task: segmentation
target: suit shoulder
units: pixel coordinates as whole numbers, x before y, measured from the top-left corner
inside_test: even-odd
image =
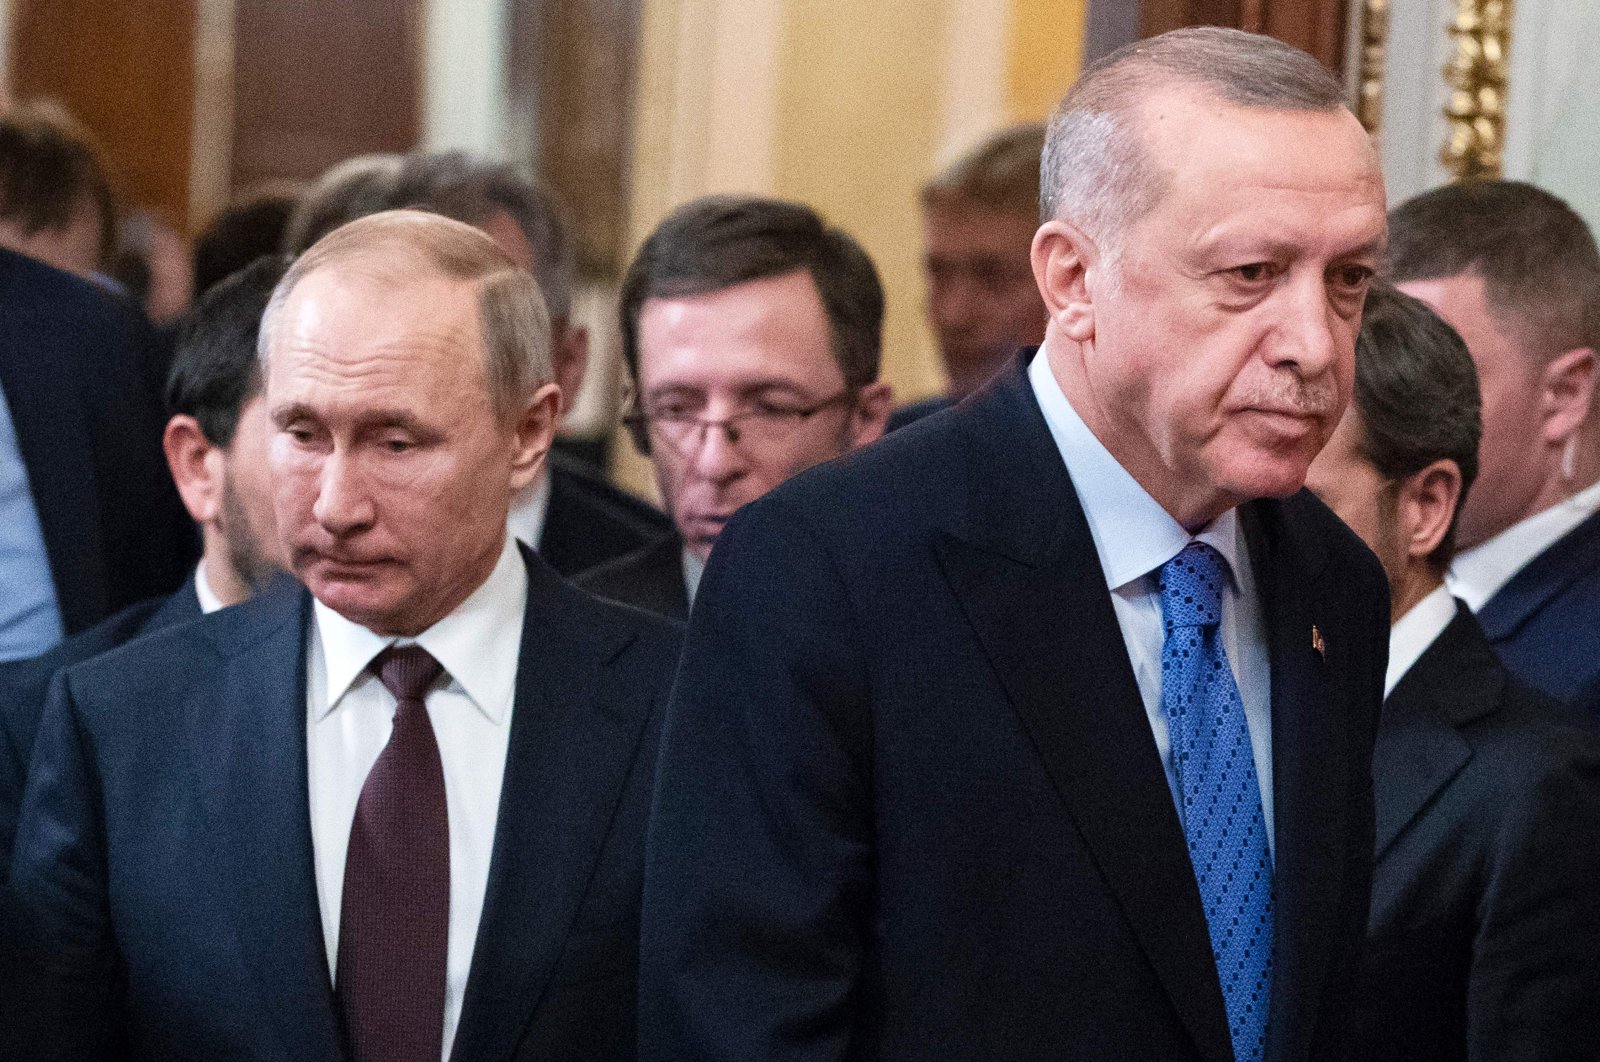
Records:
[[[670,529],[670,519],[653,505],[597,475],[571,458],[552,452],[550,458],[553,493],[565,493],[574,501],[598,513],[615,524],[622,525],[640,536],[654,538]]]
[[[598,596],[595,591],[570,581],[563,581],[561,591],[566,600],[566,622],[582,624],[615,639],[618,653],[637,652],[652,656],[675,657],[681,643],[683,626],[676,621],[631,605]]]

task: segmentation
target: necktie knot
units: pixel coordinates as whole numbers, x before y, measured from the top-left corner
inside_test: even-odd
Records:
[[[1193,542],[1160,568],[1159,581],[1162,612],[1168,630],[1187,627],[1214,627],[1221,623],[1221,596],[1228,579],[1228,562],[1213,546],[1199,542]]]
[[[385,688],[400,702],[421,701],[427,691],[443,672],[443,666],[426,650],[417,644],[403,647],[391,646],[374,658],[370,668]]]

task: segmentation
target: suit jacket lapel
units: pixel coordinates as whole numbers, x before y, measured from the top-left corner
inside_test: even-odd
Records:
[[[212,817],[216,881],[234,911],[243,964],[254,973],[261,995],[261,1013],[275,1021],[287,1057],[329,1059],[343,1055],[321,923],[310,830],[306,745],[305,646],[310,596],[287,580],[213,624],[223,658],[216,686],[191,706],[194,764],[203,786],[203,802]]]
[[[1458,603],[1458,614],[1400,681],[1385,703],[1373,765],[1377,815],[1376,854],[1380,859],[1403,831],[1442,788],[1471,760],[1472,746],[1459,732],[1458,726],[1495,710],[1506,680],[1469,611]]]
[[[609,664],[634,637],[626,625],[597,627],[594,612],[575,622],[568,614],[588,607],[584,599],[528,553],[530,581],[510,739],[487,892],[460,1023],[451,1056],[454,1062],[500,1059],[511,1056],[538,1005],[577,912],[635,760],[649,706],[625,701],[616,693]]]
[[[1181,1018],[1204,1058],[1226,1061],[1232,1053],[1216,968],[1186,844],[1082,508],[1026,380],[1025,359],[961,413],[969,429],[967,454],[970,507],[964,524],[939,544],[940,559],[948,580],[1060,794]]]
[[[1345,836],[1345,750],[1353,747],[1350,712],[1335,709],[1329,671],[1339,661],[1343,638],[1333,635],[1334,648],[1320,651],[1313,646],[1313,627],[1326,634],[1340,617],[1320,615],[1318,603],[1337,599],[1326,584],[1327,556],[1323,543],[1295,522],[1288,506],[1270,501],[1249,504],[1241,511],[1260,590],[1270,651],[1275,839],[1275,927],[1274,976],[1267,1058],[1303,1059],[1312,1023],[1304,1017],[1303,1009],[1319,1000],[1338,926],[1339,890],[1346,853],[1332,840]],[[1287,1040],[1288,1030],[1297,1030],[1298,1039]]]

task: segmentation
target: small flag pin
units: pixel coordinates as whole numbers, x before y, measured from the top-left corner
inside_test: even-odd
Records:
[[[1326,657],[1326,645],[1322,634],[1316,625],[1313,625],[1311,631],[1311,646],[1325,661]]]

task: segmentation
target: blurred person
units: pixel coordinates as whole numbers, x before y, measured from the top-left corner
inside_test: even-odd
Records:
[[[6,1015],[41,1059],[348,1059],[352,1062],[626,1061],[634,1058],[637,933],[643,838],[660,713],[676,659],[677,633],[666,622],[583,595],[506,533],[510,496],[533,475],[552,439],[558,401],[548,355],[549,323],[535,283],[478,230],[431,214],[400,210],[344,225],[299,258],[276,290],[262,323],[261,349],[277,533],[301,586],[280,582],[241,606],[127,644],[58,677],[36,747],[12,867],[26,973]]]
[[[215,216],[195,238],[193,254],[193,285],[197,298],[220,282],[259,259],[280,253],[289,221],[304,191],[297,185],[276,183],[258,189],[234,201]]]
[[[20,254],[0,249],[0,456],[0,661],[33,656],[130,604],[180,585],[194,556],[193,533],[161,460],[161,420],[143,377],[154,341],[146,325],[116,300],[89,283]]]
[[[1352,1060],[1454,1060],[1555,1059],[1577,1057],[1600,1040],[1600,909],[1593,894],[1600,871],[1600,749],[1593,737],[1561,723],[1547,699],[1516,682],[1500,663],[1471,612],[1445,586],[1460,505],[1476,475],[1480,432],[1479,393],[1472,359],[1461,339],[1422,303],[1384,286],[1369,292],[1357,351],[1354,398],[1332,439],[1311,465],[1306,483],[1378,554],[1392,592],[1389,660],[1373,767],[1377,824],[1373,897]]]
[[[405,158],[396,153],[373,153],[346,159],[332,166],[307,188],[291,215],[284,236],[283,250],[292,256],[298,256],[334,229],[350,221],[391,208],[393,185]]]
[[[117,208],[106,169],[90,136],[66,111],[53,103],[40,101],[0,111],[0,245],[86,279],[94,279],[108,263],[117,240]]]
[[[1600,412],[1595,401],[1596,350],[1600,345],[1600,254],[1585,222],[1560,199],[1531,185],[1504,180],[1436,188],[1391,211],[1393,276],[1403,290],[1427,303],[1464,338],[1476,365],[1484,393],[1480,483],[1461,510],[1460,547],[1447,580],[1452,593],[1468,604],[1512,675],[1600,719],[1600,697],[1577,704],[1578,693],[1600,679],[1600,491]]]
[[[0,867],[8,865],[28,765],[50,681],[58,671],[143,635],[180,624],[246,599],[284,568],[273,523],[266,446],[271,434],[264,407],[256,349],[259,321],[272,291],[287,267],[277,256],[260,261],[221,284],[199,302],[181,328],[166,397],[172,415],[163,434],[167,464],[190,516],[200,528],[204,553],[185,584],[170,596],[153,597],[135,604],[39,656],[0,665]]]
[[[407,155],[391,187],[388,206],[421,207],[471,225],[487,233],[515,263],[533,273],[550,310],[553,369],[566,411],[582,384],[588,364],[589,331],[571,317],[577,248],[568,214],[549,190],[518,175],[508,166],[479,160],[458,152]],[[641,549],[669,531],[672,523],[656,508],[611,484],[585,463],[554,448],[540,472],[512,501],[510,524],[513,536],[531,546],[562,575],[572,575]]]
[[[637,397],[628,422],[636,444],[651,460],[657,486],[674,521],[674,531],[634,554],[580,576],[580,583],[600,595],[676,618],[687,616],[702,570],[726,522],[736,511],[796,473],[872,441],[882,434],[892,399],[889,384],[878,381],[884,296],[876,271],[860,244],[803,205],[764,199],[710,196],[677,208],[646,240],[624,278],[620,309],[624,354]]]
[[[890,430],[963,399],[1001,370],[1015,350],[1042,342],[1047,314],[1029,263],[1033,235],[1039,225],[1040,163],[1046,132],[1042,122],[1010,127],[983,140],[923,187],[921,195],[928,321],[936,339],[949,384],[949,393],[901,408],[890,418]]]
[[[1373,831],[1370,765],[1387,652],[1388,600],[1382,571],[1370,552],[1301,484],[1348,402],[1363,295],[1384,254],[1384,192],[1378,159],[1339,82],[1309,55],[1268,37],[1203,27],[1136,42],[1090,66],[1055,113],[1045,154],[1047,218],[1033,240],[1032,267],[1050,313],[1045,339],[962,404],[777,487],[721,528],[693,610],[665,726],[649,837],[641,945],[641,1060],[780,1058],[791,1060],[1037,1059],[1294,1060],[1338,1058],[1368,910]]]

